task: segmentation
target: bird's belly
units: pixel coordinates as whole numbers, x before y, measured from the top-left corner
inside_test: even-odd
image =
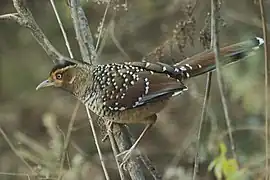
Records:
[[[128,109],[121,111],[117,110],[119,111],[109,110],[108,108],[109,113],[106,114],[102,113],[99,115],[107,120],[112,121],[118,123],[124,123],[128,124],[135,123],[133,124],[140,123],[145,124],[152,123],[148,120],[149,118],[147,117],[150,117],[160,112],[166,105],[168,101],[169,100],[163,100],[156,102],[147,104],[134,108]]]

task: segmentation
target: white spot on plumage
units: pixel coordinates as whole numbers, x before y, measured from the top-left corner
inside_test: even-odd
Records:
[[[113,107],[109,106],[108,108],[111,110],[113,110]]]
[[[168,69],[164,66],[162,68],[163,73],[164,72]]]
[[[137,100],[133,106],[134,107],[136,107],[139,103]]]
[[[198,68],[202,68],[203,67],[199,64],[197,64]]]
[[[125,107],[122,107],[118,110],[122,111],[126,109]]]
[[[145,94],[148,94],[149,90],[149,82],[148,78],[146,78],[144,79],[145,83]]]
[[[183,71],[184,71],[188,70],[183,66],[182,65],[179,69]]]
[[[182,92],[183,91],[179,91],[175,92],[172,96],[176,96],[181,94]]]
[[[147,61],[145,66],[147,69],[150,65],[149,61],[148,63]]]
[[[177,68],[174,69],[175,72],[179,72],[179,69]]]
[[[185,64],[185,66],[189,68],[191,70],[192,70],[192,66],[188,64]]]

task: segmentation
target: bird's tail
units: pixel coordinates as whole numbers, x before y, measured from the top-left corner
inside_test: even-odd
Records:
[[[176,64],[174,67],[178,68],[181,72],[182,76],[182,79],[186,79],[192,77],[193,77],[215,70],[216,67],[215,58],[214,52],[211,50],[204,52],[191,57],[181,62]],[[220,49],[220,63],[221,65],[225,65],[233,63],[242,59],[249,56],[253,55],[256,50],[263,46],[264,42],[263,38],[258,37],[242,42],[224,47]]]

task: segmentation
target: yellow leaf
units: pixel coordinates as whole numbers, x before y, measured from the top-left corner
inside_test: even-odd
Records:
[[[238,171],[238,165],[235,159],[230,159],[223,161],[223,165],[222,167],[224,176],[227,177],[228,177]]]
[[[224,155],[225,156],[227,152],[227,148],[225,144],[223,142],[219,144],[220,150],[220,155]]]

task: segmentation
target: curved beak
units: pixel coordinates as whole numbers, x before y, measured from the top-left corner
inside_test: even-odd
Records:
[[[45,80],[39,84],[36,88],[36,90],[38,90],[45,87],[53,86],[55,84],[53,82],[48,79]]]

